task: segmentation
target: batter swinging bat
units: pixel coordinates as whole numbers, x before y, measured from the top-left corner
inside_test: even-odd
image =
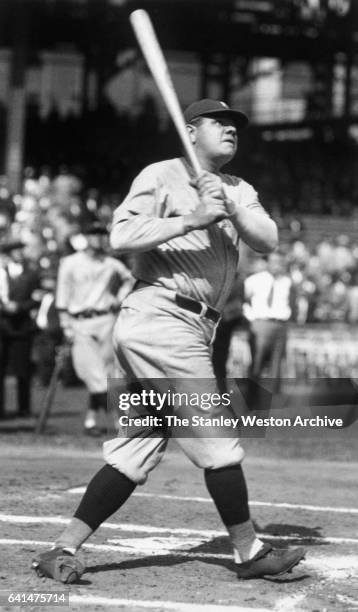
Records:
[[[131,13],[130,17],[130,21],[141,49],[154,79],[176,128],[184,148],[196,175],[199,175],[202,171],[198,158],[189,137],[185,122],[168,68],[151,21],[149,15],[145,10],[140,9]]]

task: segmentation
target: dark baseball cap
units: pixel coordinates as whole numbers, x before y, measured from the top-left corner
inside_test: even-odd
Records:
[[[224,102],[205,98],[190,104],[184,111],[184,116],[186,123],[190,123],[192,120],[202,116],[226,116],[232,119],[238,131],[241,130],[247,126],[249,121],[247,116],[242,112],[236,109],[232,109]]]
[[[26,246],[25,243],[19,240],[14,240],[0,244],[0,252],[5,253],[9,253],[14,250],[22,249]]]

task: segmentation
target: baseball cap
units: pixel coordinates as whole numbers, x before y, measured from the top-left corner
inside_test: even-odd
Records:
[[[22,249],[26,246],[25,243],[19,240],[14,240],[0,244],[0,252],[5,253],[9,253],[14,250]]]
[[[184,111],[184,116],[186,123],[190,123],[194,119],[203,116],[226,116],[231,118],[235,123],[237,130],[241,130],[247,126],[249,121],[247,116],[242,112],[236,109],[232,109],[224,102],[205,98],[190,104]]]

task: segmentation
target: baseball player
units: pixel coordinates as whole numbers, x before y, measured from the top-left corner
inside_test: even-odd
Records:
[[[84,430],[87,434],[96,436],[101,434],[98,419],[101,410],[105,411],[107,407],[107,377],[114,374],[115,357],[112,340],[113,327],[121,301],[128,292],[133,283],[131,274],[122,262],[105,254],[108,243],[108,231],[98,222],[94,222],[83,229],[88,248],[63,258],[59,270],[56,297],[56,306],[60,314],[60,324],[66,339],[72,346],[73,365],[77,375],[85,384],[89,392],[89,404],[84,423]]]
[[[124,301],[114,332],[116,352],[128,375],[155,386],[161,380],[175,379],[178,391],[218,392],[211,357],[211,342],[237,269],[239,237],[257,251],[270,252],[277,245],[277,228],[260,204],[255,189],[242,179],[221,173],[222,166],[234,157],[237,147],[238,133],[247,123],[247,116],[215,100],[204,99],[190,105],[185,112],[188,132],[203,169],[198,179],[184,158],[177,158],[150,165],[138,175],[122,205],[115,211],[111,236],[111,245],[120,252],[133,254],[135,261],[134,274],[138,282]],[[167,431],[148,426],[141,435],[119,437],[104,444],[105,465],[92,479],[73,518],[52,549],[36,556],[32,564],[38,573],[65,582],[77,581],[84,570],[76,552],[99,525],[120,508],[138,485],[145,482],[149,473],[161,460],[168,441]],[[244,454],[237,435],[223,437],[221,428],[213,426],[207,430],[191,431],[176,440],[195,465],[203,469],[207,488],[228,531],[233,547],[237,573],[240,578],[255,578],[289,572],[304,556],[304,549],[277,550],[257,538],[249,512],[247,488],[241,464]]]

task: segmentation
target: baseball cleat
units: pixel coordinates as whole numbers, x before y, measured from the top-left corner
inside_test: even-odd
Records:
[[[58,547],[56,547],[40,554],[33,559],[31,567],[34,569],[39,577],[48,577],[60,582],[67,584],[78,582],[85,570],[83,563],[75,556],[69,552]]]
[[[287,573],[291,573],[293,568],[302,560],[305,558],[305,549],[301,547],[290,550],[273,548],[269,544],[264,544],[261,550],[250,560],[240,564],[236,564],[236,569],[238,578],[243,579],[260,578],[266,576],[278,576]]]

